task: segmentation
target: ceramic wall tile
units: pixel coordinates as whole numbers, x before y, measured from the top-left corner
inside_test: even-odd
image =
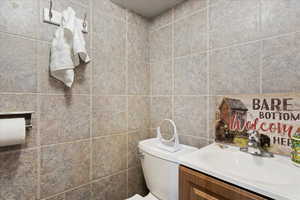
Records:
[[[97,139],[93,139],[93,146],[92,144],[93,152],[92,162],[93,164],[93,179],[96,179],[111,175],[127,168],[127,154],[126,156],[127,148],[127,135],[117,135],[115,136],[110,136]]]
[[[298,92],[300,91],[300,87],[299,83],[300,73],[298,69],[300,58],[300,33],[296,33],[286,36],[263,41],[263,46],[262,75],[262,83],[263,93],[279,93]]]
[[[170,9],[157,16],[153,19],[150,21],[149,25],[149,29],[150,31],[154,31],[167,25],[171,23],[172,21],[172,14],[173,10],[171,9]]]
[[[145,196],[147,193],[148,195],[148,190],[146,186],[145,181],[143,174],[142,169],[141,167],[136,167],[134,168],[130,168],[128,171],[128,197],[131,197],[136,194],[141,194],[139,195]]]
[[[172,118],[172,97],[170,96],[153,96],[151,100],[150,121],[151,119],[151,128],[156,128],[161,125],[162,120]]]
[[[94,21],[93,32],[93,49],[99,54],[108,56],[112,56],[115,58],[120,58],[125,57],[126,39],[126,23],[123,21],[102,14],[97,12],[93,12],[94,16],[93,17]]]
[[[207,6],[207,1],[209,0],[187,0],[189,1],[184,1],[184,2],[176,6],[174,10],[174,17],[176,21],[178,19],[184,17],[191,14],[192,13],[197,12],[197,11],[205,9]]]
[[[90,133],[89,121],[90,99],[88,96],[74,96],[52,95],[41,95],[40,100],[40,110],[41,114],[40,121],[41,143],[43,145],[74,141],[76,140],[88,138]]]
[[[120,58],[116,58],[112,56],[108,55],[99,54],[97,51],[95,54],[95,59],[93,67],[93,88],[94,94],[99,95],[124,95],[128,92],[126,92],[127,88],[126,77],[126,64],[125,57]]]
[[[139,141],[141,141],[150,138],[150,134],[148,130],[139,130],[141,131],[132,132],[128,134],[128,168],[133,167],[135,167],[141,164],[140,163],[138,156],[138,145]]]
[[[114,4],[109,0],[66,0],[54,1],[53,9],[61,11],[70,5],[81,19],[87,12],[89,25],[89,34],[84,34],[92,61],[87,67],[78,67],[76,71],[76,79],[71,91],[49,76],[49,63],[50,43],[57,26],[43,23],[43,7],[49,7],[49,0],[5,1],[0,4],[0,31],[2,70],[0,74],[0,110],[7,111],[34,110],[33,121],[33,129],[27,131],[26,146],[0,148],[0,171],[3,175],[0,179],[0,199],[31,200],[35,199],[60,200],[92,199],[99,200],[122,200],[137,193],[147,194],[144,178],[136,153],[138,141],[156,136],[155,128],[163,118],[172,118],[176,121],[181,143],[198,147],[202,147],[214,141],[214,95],[259,93],[261,88],[264,93],[299,92],[297,67],[298,59],[298,34],[290,33],[298,30],[299,24],[298,16],[300,11],[298,0],[189,0],[150,21]],[[38,161],[41,165],[41,198],[38,198]],[[40,156],[34,151],[25,148],[36,148],[39,143],[43,144]],[[210,56],[207,61],[205,54],[208,48]],[[90,134],[95,136],[90,147]],[[265,41],[252,42],[261,39]],[[168,134],[168,127],[164,128]]]
[[[131,95],[146,95],[150,94],[150,68],[149,64],[142,62],[138,62],[130,60],[128,62],[128,94]]]
[[[156,31],[150,32],[149,39],[150,37],[150,41],[151,41],[149,46],[150,48],[149,52],[150,56],[150,61],[153,62],[157,61],[170,60],[172,55],[172,49],[171,45],[172,39],[172,26],[170,25],[167,26],[162,28]]]
[[[207,58],[207,54],[199,54],[201,55],[196,55],[180,58],[174,60],[174,80],[175,84],[174,93],[177,95],[199,95],[208,94],[208,90],[207,88],[208,82],[207,77],[208,73]]]
[[[207,135],[207,97],[199,97],[201,96],[196,97],[180,96],[175,96],[174,101],[174,118],[177,126],[178,132],[178,134],[183,135],[188,135],[197,137],[206,137]]]
[[[164,62],[160,62],[150,63],[151,79],[151,85],[152,95],[168,95],[172,94],[172,85],[173,87],[172,80],[172,62],[170,61],[166,61]]]
[[[144,62],[148,62],[149,60],[149,39],[148,22],[140,17],[139,16],[135,16],[130,18],[128,21],[130,22],[128,25],[128,32],[127,36],[128,40],[128,58],[132,60],[136,60]]]
[[[127,176],[126,171],[98,180],[92,184],[92,199],[95,200],[121,200],[126,199],[127,183]]]
[[[49,146],[41,148],[41,196],[42,198],[57,194],[73,187],[79,186],[88,182],[89,180],[90,158],[89,159],[90,152],[90,148],[89,141],[83,141],[81,142],[54,145]],[[70,193],[67,195],[71,195]]]
[[[209,15],[210,27],[210,48],[214,49],[235,44],[249,41],[258,39],[260,36],[259,10],[260,0],[222,0],[214,6],[210,7]]]
[[[195,147],[197,148],[201,148],[206,146],[210,143],[208,143],[208,139],[207,138],[203,138],[195,137],[191,136],[179,135],[179,140],[181,144],[183,144]]]
[[[66,194],[65,200],[89,200],[93,199],[91,197],[91,185],[88,184],[88,185],[83,186],[79,188],[66,192],[65,196]]]
[[[42,200],[65,200],[65,194],[59,194],[61,195],[56,195],[56,196],[44,199]]]
[[[0,33],[0,44],[1,42],[0,51],[1,68],[0,77],[0,86],[1,84],[0,92],[37,92],[37,78],[36,61],[35,57],[36,53],[36,42],[32,40],[22,38],[3,33]]]
[[[8,0],[3,0],[1,1],[0,10],[1,15],[0,20],[0,30],[6,32],[14,34],[16,34],[33,38],[36,38],[36,36],[38,25],[38,0],[29,0],[25,1],[21,0],[16,0],[12,1]],[[3,44],[3,42],[0,43]]]
[[[299,19],[300,11],[300,2],[297,0],[287,0],[289,1],[283,0],[262,0],[261,3],[261,18],[262,36],[266,37],[275,35],[282,34],[299,30],[300,23]]]
[[[1,184],[0,185],[0,199],[10,200],[31,200],[37,198],[36,194],[37,182],[37,150],[32,150],[30,151],[18,151],[7,153],[0,153],[0,175],[1,173],[0,180]]]
[[[145,129],[145,134],[140,139],[146,138],[147,130],[150,126],[150,96],[149,41],[149,21],[125,9],[115,5],[109,0],[94,1],[90,0],[65,0],[53,1],[53,9],[60,12],[70,6],[75,10],[77,17],[83,18],[86,12],[88,22],[89,34],[84,34],[87,49],[92,61],[86,66],[78,66],[75,70],[75,82],[70,90],[62,83],[51,77],[49,71],[49,63],[51,44],[54,33],[59,26],[43,23],[43,8],[49,8],[49,0],[27,0],[23,2],[19,0],[10,1],[4,0],[0,6],[0,33],[2,72],[0,72],[0,109],[4,112],[31,110],[35,111],[32,122],[34,128],[26,130],[26,145],[0,148],[0,172],[2,172],[0,190],[0,199],[11,200],[32,200],[36,199],[51,200],[78,200],[93,199],[122,200],[127,197],[127,174],[128,160],[135,160],[129,157],[127,131],[128,133],[128,93],[133,99],[130,108],[132,109],[131,122],[132,130]],[[36,148],[41,145],[41,153],[26,148]],[[96,137],[91,147],[90,135]],[[133,143],[139,141],[132,138]],[[38,164],[42,167],[38,171]],[[121,172],[120,176],[115,174]]]
[[[208,112],[209,110],[208,117],[208,136],[210,141],[214,141],[215,139],[215,133],[216,127],[215,129],[217,117],[216,115],[217,101],[217,96],[209,96],[209,103]]]
[[[207,11],[206,9],[202,11],[192,15],[182,20],[175,22],[174,27],[174,55],[175,57],[188,55],[194,53],[201,52],[207,50],[208,48],[207,43],[208,45],[207,15]]]
[[[146,27],[148,28],[150,20],[149,19],[144,17],[140,15],[135,12],[129,12],[131,11],[127,12],[127,20],[128,24],[132,24],[139,25],[142,27]]]
[[[129,130],[147,129],[150,125],[149,113],[150,107],[150,98],[145,96],[129,96],[128,109],[128,114],[129,112],[128,119],[128,126]]]
[[[256,42],[247,45],[229,48],[222,50],[215,51],[210,54],[209,81],[210,79],[210,93],[214,95],[233,94],[255,93],[259,93],[260,83],[260,57],[261,53],[260,46],[260,42]]]
[[[114,134],[118,134],[123,133],[127,131],[127,117],[128,113],[127,108],[127,97],[125,96],[96,96],[94,97],[93,98],[93,135],[94,137]]]

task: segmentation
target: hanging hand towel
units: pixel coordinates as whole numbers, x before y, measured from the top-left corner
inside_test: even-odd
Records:
[[[82,24],[80,20],[75,17],[75,12],[72,8],[68,7],[62,14],[62,18],[60,27],[56,30],[54,38],[52,42],[51,52],[50,69],[51,75],[57,79],[63,82],[66,86],[71,87],[73,83],[74,79],[74,68],[80,64],[80,61],[87,63],[91,60],[90,59],[86,51],[84,38],[82,32]]]

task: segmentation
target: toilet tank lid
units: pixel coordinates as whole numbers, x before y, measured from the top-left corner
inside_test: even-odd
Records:
[[[140,150],[153,156],[173,162],[178,163],[179,163],[178,158],[178,157],[188,153],[194,152],[195,151],[199,149],[191,146],[180,144],[181,147],[180,150],[179,150],[175,152],[169,152],[158,147],[160,143],[159,139],[157,138],[150,138],[152,139],[148,139],[141,141],[140,141],[138,146]]]

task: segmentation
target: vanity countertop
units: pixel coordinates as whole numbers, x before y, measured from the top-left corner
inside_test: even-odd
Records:
[[[214,143],[187,155],[180,156],[179,159],[180,164],[193,169],[207,174],[220,179],[241,187],[277,200],[300,200],[300,192],[299,188],[300,184],[300,168],[294,166],[288,157],[276,155],[272,158],[268,158],[255,156],[239,151],[239,148],[231,146],[222,149],[218,144]]]

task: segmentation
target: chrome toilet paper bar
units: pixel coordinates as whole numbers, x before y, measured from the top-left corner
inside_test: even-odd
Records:
[[[26,128],[30,128],[34,127],[32,125],[32,113],[33,115],[34,111],[22,111],[20,112],[0,112],[0,119],[4,119],[17,118],[24,118],[25,120],[25,124],[26,122],[25,126]]]

